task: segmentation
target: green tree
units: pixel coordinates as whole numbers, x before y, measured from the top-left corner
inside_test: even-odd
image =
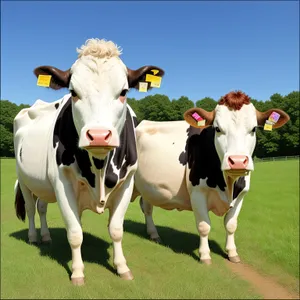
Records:
[[[213,99],[209,97],[206,97],[200,100],[196,101],[196,107],[198,107],[204,109],[208,111],[213,111],[217,104],[217,103],[218,102]]]
[[[183,115],[185,111],[193,107],[194,107],[194,105],[193,101],[189,100],[188,97],[182,96],[178,99],[179,100],[173,99],[171,103],[172,105],[172,111],[173,115],[172,120],[183,120]]]

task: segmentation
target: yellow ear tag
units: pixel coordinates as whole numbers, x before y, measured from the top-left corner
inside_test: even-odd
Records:
[[[272,131],[272,125],[270,124],[265,123],[264,128],[264,130],[268,131]]]
[[[203,119],[197,122],[197,126],[205,126],[206,121],[207,120]]]
[[[151,73],[152,71],[155,76],[158,72],[159,74],[159,70],[153,69],[152,68]]]
[[[159,88],[161,84],[161,81],[162,77],[156,76],[150,74],[146,74],[146,81],[150,82],[150,86],[152,87]]]
[[[148,84],[147,82],[139,82],[139,92],[147,92]]]
[[[50,83],[52,75],[39,75],[38,77],[37,84],[38,86],[49,87],[50,85]]]

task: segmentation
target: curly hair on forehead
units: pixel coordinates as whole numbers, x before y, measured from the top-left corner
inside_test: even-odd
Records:
[[[250,97],[241,91],[231,91],[221,98],[218,103],[220,105],[225,105],[230,108],[236,110],[240,110],[244,103],[245,104],[247,105],[250,104]]]

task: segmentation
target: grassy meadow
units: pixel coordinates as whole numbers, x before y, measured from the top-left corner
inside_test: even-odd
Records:
[[[16,177],[14,159],[1,159],[1,298],[69,298],[149,298],[181,298],[226,299],[230,298],[243,299],[249,298],[256,299],[262,298],[249,283],[230,271],[224,258],[225,234],[223,219],[211,214],[212,226],[210,237],[211,253],[213,264],[209,266],[200,264],[198,256],[199,237],[196,230],[193,212],[167,211],[154,207],[154,219],[161,237],[165,244],[161,245],[148,241],[145,229],[144,218],[137,201],[131,203],[125,217],[123,245],[124,254],[135,279],[129,282],[119,279],[112,266],[112,245],[107,228],[108,212],[98,215],[89,211],[85,211],[82,219],[84,234],[82,253],[85,269],[85,287],[73,287],[69,279],[71,264],[71,253],[62,219],[56,204],[49,204],[48,209],[48,223],[53,241],[51,246],[33,246],[27,244],[28,217],[24,224],[15,217],[13,188]],[[241,259],[264,275],[272,277],[291,291],[299,293],[299,160],[291,161],[265,162],[256,163],[251,182],[251,190],[245,198],[236,233],[236,242]],[[35,225],[40,226],[37,212]]]

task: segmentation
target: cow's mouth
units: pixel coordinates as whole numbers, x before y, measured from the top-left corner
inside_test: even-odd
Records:
[[[250,171],[245,169],[239,169],[241,170],[234,169],[234,170],[232,169],[228,169],[230,170],[225,170],[224,172],[226,177],[230,177],[234,179],[238,179],[237,178],[242,176],[246,176],[248,175]]]
[[[105,156],[116,147],[109,146],[105,146],[101,147],[97,146],[87,146],[85,147],[84,147],[87,151],[91,153],[95,156]]]

